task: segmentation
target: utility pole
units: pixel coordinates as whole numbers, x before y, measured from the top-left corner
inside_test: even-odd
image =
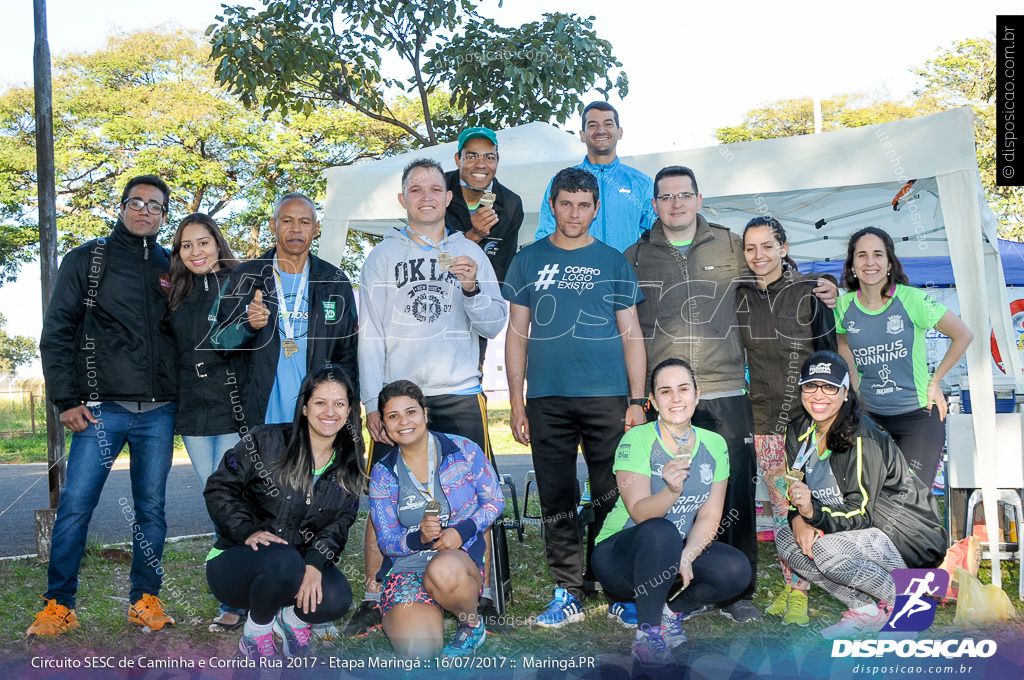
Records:
[[[38,205],[42,296],[42,308],[44,317],[51,296],[57,272],[56,246],[57,242],[55,196],[55,168],[53,144],[53,123],[50,51],[48,45],[45,0],[33,0],[35,36],[33,57],[36,134]],[[48,561],[52,528],[65,478],[65,438],[57,407],[46,399],[47,457],[48,464],[49,508],[35,511],[37,555],[41,561]]]

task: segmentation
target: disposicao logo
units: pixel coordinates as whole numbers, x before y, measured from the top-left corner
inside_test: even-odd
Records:
[[[897,594],[890,618],[880,632],[882,636],[896,632],[920,632],[929,628],[934,621],[937,603],[933,597],[939,597],[947,591],[949,573],[939,569],[896,569],[891,571]],[[879,657],[891,652],[901,657],[989,657],[997,653],[996,641],[965,639],[936,640],[890,639],[872,640],[833,640],[832,657]]]
[[[895,583],[897,596],[890,617],[882,631],[921,632],[930,627],[934,621],[937,602],[928,596],[940,596],[948,591],[949,573],[940,569],[895,569],[890,572]]]

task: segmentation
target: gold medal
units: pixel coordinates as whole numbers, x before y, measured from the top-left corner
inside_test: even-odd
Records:
[[[282,344],[282,346],[286,358],[290,358],[291,356],[299,351],[299,347],[295,341],[290,338],[286,338]]]
[[[791,470],[783,477],[791,484],[798,481],[803,481],[805,476],[804,472],[801,470]]]
[[[452,255],[446,252],[439,252],[438,257],[438,263],[440,268],[442,272],[447,272],[454,263],[454,259]]]
[[[678,446],[675,458],[684,465],[690,465],[693,452],[695,445],[696,436],[689,427]]]
[[[430,500],[426,505],[423,513],[424,517],[439,517],[442,507],[439,501],[435,500]]]
[[[479,202],[479,207],[492,207],[496,199],[496,194],[492,192],[485,192],[482,196]]]

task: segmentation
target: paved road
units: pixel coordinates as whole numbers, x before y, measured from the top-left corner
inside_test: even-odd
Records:
[[[33,516],[34,510],[48,507],[46,464],[0,465],[0,535],[4,539],[0,544],[0,557],[32,554],[36,553]],[[189,462],[184,459],[174,461],[169,477],[166,507],[169,537],[184,536],[212,532],[212,526],[208,517],[197,478]],[[118,461],[113,468],[103,491],[90,527],[92,539],[105,543],[124,542],[129,535],[119,499],[131,499],[128,461]],[[527,455],[505,455],[497,457],[501,473],[511,475],[521,499],[526,472],[532,468],[531,456]],[[582,457],[579,462],[580,478],[586,475]]]

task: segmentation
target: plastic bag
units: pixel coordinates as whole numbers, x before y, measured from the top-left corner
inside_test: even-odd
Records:
[[[1009,619],[1015,615],[1015,610],[1007,594],[996,586],[991,584],[985,585],[963,568],[956,568],[956,574],[959,585],[959,593],[954,621],[954,625],[963,628],[976,627]]]
[[[950,576],[948,587],[943,599],[947,601],[957,599],[959,586],[956,571],[958,567],[967,570],[972,576],[977,577],[981,558],[981,544],[976,536],[972,535],[959,541],[949,548],[943,561],[939,568],[945,570]]]

